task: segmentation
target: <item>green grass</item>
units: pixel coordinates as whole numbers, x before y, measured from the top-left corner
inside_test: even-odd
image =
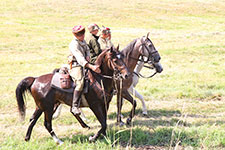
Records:
[[[56,0],[52,1],[41,0],[37,1],[19,0],[1,0],[0,5],[0,111],[0,149],[127,149],[144,148],[167,149],[183,148],[204,149],[225,149],[225,113],[225,84],[224,80],[225,72],[225,2],[217,0],[157,0],[109,1]],[[136,116],[133,121],[133,127],[115,127],[116,115],[116,104],[115,97],[111,102],[108,114],[108,124],[107,137],[99,139],[95,144],[87,142],[89,136],[97,132],[100,126],[97,120],[91,111],[86,108],[84,111],[88,119],[87,123],[92,129],[83,129],[69,112],[69,108],[65,107],[60,117],[53,121],[53,128],[59,138],[65,142],[62,146],[57,146],[43,125],[43,115],[39,120],[33,130],[30,143],[23,140],[28,126],[29,118],[33,113],[35,106],[32,96],[28,96],[26,101],[27,111],[25,122],[20,123],[15,96],[15,90],[18,83],[27,76],[37,76],[48,73],[67,62],[66,58],[69,52],[68,45],[72,38],[71,30],[74,25],[81,24],[85,26],[91,23],[95,23],[110,27],[112,31],[112,41],[115,45],[120,44],[120,49],[124,48],[129,42],[150,32],[150,37],[162,57],[161,61],[164,71],[150,79],[141,79],[136,89],[144,96],[148,109],[148,117],[141,116],[141,103],[138,99]],[[124,116],[123,121],[128,115],[132,106],[125,100],[122,112]],[[143,70],[144,75],[148,75],[148,70]]]

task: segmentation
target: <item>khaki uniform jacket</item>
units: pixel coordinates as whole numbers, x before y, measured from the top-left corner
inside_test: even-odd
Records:
[[[111,41],[112,40],[104,39],[101,37],[99,37],[98,41],[100,45],[101,50],[110,49],[108,48],[114,47]]]
[[[99,37],[92,34],[89,34],[86,41],[89,47],[90,51],[90,61],[93,65],[95,61],[96,61],[97,57],[102,51],[100,47],[100,44],[98,42]]]
[[[73,62],[73,66],[80,66],[84,67],[88,62],[86,59],[87,56],[90,56],[90,50],[86,42],[87,41],[80,42],[82,41],[79,41],[75,36],[74,38],[69,45],[69,47]]]
[[[74,38],[69,45],[70,53],[71,53],[69,57],[72,56],[72,68],[69,72],[72,78],[76,85],[75,91],[82,91],[84,84],[84,76],[85,78],[84,70],[84,66],[89,62],[86,59],[87,56],[90,56],[90,51],[88,46],[84,40],[83,42],[79,41],[75,36]],[[70,57],[69,60],[70,62]]]

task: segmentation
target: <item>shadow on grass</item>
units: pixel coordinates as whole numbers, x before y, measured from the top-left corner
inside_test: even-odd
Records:
[[[169,127],[182,126],[190,126],[192,125],[184,121],[174,118],[173,118],[169,120],[153,119],[155,120],[151,119],[147,120],[148,121],[144,120],[140,120],[136,119],[133,121],[133,125],[135,126],[140,125],[138,126],[143,126],[154,129],[155,128],[159,126]]]
[[[213,126],[218,126],[219,125],[220,126],[225,124],[225,121],[219,120],[214,120],[216,121],[209,120],[211,121],[202,121],[195,123],[195,126],[201,126],[206,124],[211,126],[215,125]]]
[[[122,128],[122,129],[115,128],[115,123],[108,125],[107,135],[105,139],[102,135],[98,140],[98,142],[108,145],[113,146],[113,144],[119,145],[124,147],[130,145],[130,141],[131,141],[131,145],[135,147],[139,147],[148,145],[153,146],[161,146],[165,147],[174,146],[178,143],[182,146],[187,146],[199,147],[202,139],[198,135],[195,130],[181,130],[174,127],[178,125],[185,126],[190,126],[192,125],[176,118],[182,116],[181,112],[177,110],[148,110],[148,116],[144,116],[148,119],[144,120],[138,119],[134,119],[134,128]],[[69,137],[62,138],[63,141],[68,141],[75,144],[76,143],[87,144],[89,136],[92,136],[94,133],[87,135],[83,135],[79,133]],[[108,116],[109,119],[116,120],[116,113],[110,113]],[[142,110],[137,108],[136,116],[142,116]],[[122,114],[126,119],[130,112],[126,112]],[[216,121],[217,124],[223,124],[225,121]],[[195,116],[194,114],[193,118],[201,117],[203,116]],[[132,129],[132,139],[130,139],[131,135],[131,129]],[[162,119],[162,117],[166,117],[166,119]],[[215,122],[210,122],[213,124]]]
[[[148,114],[147,116],[143,116],[142,114],[142,110],[140,109],[136,109],[135,115],[138,116],[140,116],[148,118],[157,118],[165,116],[164,117],[180,116],[181,116],[181,112],[178,110],[164,110],[160,109],[156,110],[150,110],[149,109]],[[108,119],[116,119],[116,116],[117,112],[113,112],[115,113],[108,114]],[[128,117],[130,113],[130,111],[126,112],[122,113],[122,114],[124,117]]]
[[[171,128],[159,128],[153,131],[148,130],[144,130],[140,128],[133,128],[132,131],[132,139],[130,139],[131,135],[130,129],[122,130],[117,129],[113,128],[111,128],[107,130],[107,135],[105,139],[102,135],[101,138],[97,140],[99,141],[97,142],[102,142],[108,145],[114,146],[114,144],[116,145],[120,144],[119,145],[124,147],[129,144],[130,146],[130,140],[132,146],[137,147],[145,145],[158,146],[164,146],[169,147],[170,145],[174,147],[177,143],[179,141],[181,146],[182,145],[188,145],[195,146],[193,147],[199,146],[199,139],[197,136],[193,136],[193,134],[185,131],[180,131],[174,130]],[[91,135],[81,135],[80,134],[70,137],[66,137],[61,140],[66,141],[68,141],[75,144],[76,143],[87,143],[88,141],[88,137]]]

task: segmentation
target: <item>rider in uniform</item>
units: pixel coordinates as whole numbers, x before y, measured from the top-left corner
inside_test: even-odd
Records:
[[[80,25],[76,25],[72,30],[72,32],[74,36],[74,38],[69,45],[70,55],[68,58],[68,62],[70,63],[70,70],[69,72],[72,78],[76,85],[74,91],[72,104],[71,111],[74,115],[80,115],[81,112],[79,108],[80,100],[84,84],[84,69],[87,68],[88,68],[98,73],[100,73],[100,71],[99,66],[93,65],[89,63],[90,57],[90,50],[85,40],[84,41],[85,34],[85,30],[84,26]]]
[[[96,60],[97,58],[97,56],[103,51],[100,49],[100,45],[98,41],[99,37],[98,35],[97,37],[97,35],[99,31],[99,26],[96,24],[90,24],[88,27],[89,33],[87,37],[86,41],[90,49],[90,61],[93,65]]]
[[[99,38],[98,41],[100,45],[101,50],[110,49],[108,48],[114,47],[111,41],[111,33],[110,28],[106,27],[104,27],[101,29],[101,33]]]

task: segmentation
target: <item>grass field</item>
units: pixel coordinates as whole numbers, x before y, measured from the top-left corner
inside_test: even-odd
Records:
[[[15,149],[39,150],[54,149],[103,149],[164,149],[225,149],[225,0],[144,0],[140,1],[136,0],[94,1],[88,0],[84,1],[80,0],[41,0],[37,1],[21,0],[0,0],[0,114],[0,150]],[[25,122],[20,123],[15,96],[16,85],[26,76],[37,76],[51,72],[55,68],[59,67],[66,62],[66,58],[69,52],[68,45],[72,39],[71,29],[74,25],[81,24],[85,26],[91,23],[110,27],[112,31],[112,40],[115,45],[120,44],[121,49],[134,39],[150,33],[150,38],[162,56],[161,63],[165,71],[150,79],[141,79],[136,89],[144,96],[148,109],[148,117],[141,116],[141,104],[138,99],[137,114],[133,121],[133,127],[115,127],[116,117],[116,100],[112,100],[109,111],[107,137],[100,139],[95,143],[88,143],[88,137],[96,132],[100,125],[90,110],[86,107],[84,111],[89,121],[87,123],[91,127],[90,131],[82,128],[69,112],[69,107],[64,107],[61,116],[53,122],[53,128],[56,133],[64,142],[60,147],[56,145],[43,125],[43,115],[39,120],[33,130],[31,141],[25,143],[24,139],[29,122],[29,118],[33,113],[35,106],[32,96],[28,96],[26,101],[27,111]],[[128,116],[131,105],[125,101],[122,112],[124,117]]]

